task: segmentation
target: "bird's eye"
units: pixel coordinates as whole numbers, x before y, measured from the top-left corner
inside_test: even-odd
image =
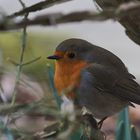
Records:
[[[68,52],[68,57],[71,59],[75,58],[76,54],[74,52],[70,52],[69,54]]]

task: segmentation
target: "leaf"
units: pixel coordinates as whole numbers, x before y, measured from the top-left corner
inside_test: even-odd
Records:
[[[119,119],[116,130],[117,130],[116,133],[116,140],[122,140],[120,139],[125,140],[131,140],[131,137],[130,124],[128,112],[128,107],[127,107],[122,111],[120,112]]]

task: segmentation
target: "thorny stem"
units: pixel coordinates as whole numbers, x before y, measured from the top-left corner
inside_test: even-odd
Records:
[[[21,71],[22,69],[22,65],[24,57],[25,50],[26,46],[27,34],[27,26],[26,25],[23,27],[22,38],[21,52],[19,60],[19,65],[17,67],[17,72],[15,84],[13,91],[13,93],[11,105],[13,106],[15,104],[16,96],[17,93],[16,90],[20,80]],[[25,7],[25,4],[20,0],[19,1],[21,4],[24,10]],[[25,14],[24,20],[27,20],[28,14],[29,13]]]

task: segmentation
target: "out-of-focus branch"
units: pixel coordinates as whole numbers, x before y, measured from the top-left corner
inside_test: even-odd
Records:
[[[136,43],[140,45],[140,13],[139,15],[140,11],[140,1],[138,0],[139,1],[128,0],[130,1],[124,0],[119,1],[121,0],[95,0],[96,2],[102,9],[104,11],[109,8],[117,8],[119,5],[118,12],[123,11],[124,14],[129,14],[126,16],[122,16],[118,21],[119,23],[125,27],[125,31],[128,37]],[[129,3],[126,3],[127,2]]]
[[[1,30],[5,30],[18,29],[24,27],[25,25],[27,26],[36,25],[53,26],[59,24],[74,22],[78,22],[86,20],[93,21],[103,21],[109,19],[119,20],[119,21],[124,18],[130,16],[134,16],[140,12],[140,2],[136,2],[138,3],[133,3],[123,4],[121,5],[117,8],[116,9],[112,8],[105,10],[101,12],[85,11],[78,12],[74,12],[69,14],[56,13],[50,14],[45,15],[37,16],[36,17],[32,19],[24,20],[17,22],[16,21],[6,22],[8,24],[6,25],[4,21],[3,23],[5,24],[3,26],[1,22],[0,29]],[[7,19],[6,21],[11,20],[6,17]]]
[[[36,16],[35,18],[26,20],[23,19],[22,21],[18,21],[10,19],[6,17],[3,17],[3,20],[0,21],[0,30],[3,31],[8,30],[19,29],[25,26],[26,24],[26,26],[37,25],[49,26],[53,26],[59,24],[71,22],[76,22],[86,20],[97,20],[96,17],[98,18],[100,17],[99,14],[98,14],[94,12],[86,11],[82,11],[80,12],[74,12],[66,15],[61,13],[45,14],[47,15]]]
[[[103,15],[106,13],[101,13],[101,14],[99,13],[87,11],[82,11],[80,12],[75,12],[68,14],[56,13],[44,15],[35,17],[36,18],[26,21],[24,21],[24,20],[17,23],[16,24],[18,28],[20,28],[24,25],[29,25],[27,26],[35,25],[52,26],[54,26],[58,24],[61,24],[73,22],[78,22],[86,20],[95,20],[100,21],[98,20],[103,20],[107,19],[106,15]]]
[[[42,1],[31,6],[24,8],[24,9],[14,13],[14,14],[8,16],[11,18],[16,17],[22,15],[26,14],[24,13],[34,12],[40,10],[42,10],[49,7],[53,6],[53,5],[62,3],[67,2],[72,0],[44,0],[46,1]]]
[[[4,16],[0,20],[0,30],[2,31],[20,29],[26,26],[40,25],[43,26],[53,26],[61,24],[68,23],[85,21],[102,21],[106,20],[111,19],[115,20],[119,22],[125,27],[127,36],[132,39],[135,43],[140,44],[140,38],[139,40],[140,32],[140,14],[139,16],[140,10],[140,2],[138,1],[134,2],[122,3],[123,4],[116,2],[115,4],[115,1],[120,1],[118,0],[113,0],[113,3],[108,0],[96,0],[100,7],[102,7],[103,11],[96,12],[92,11],[85,11],[69,13],[70,14],[56,13],[48,14],[34,17],[34,18],[26,20],[25,19],[18,21],[14,18],[10,18],[12,17],[24,14],[24,13],[29,12],[35,11],[41,9],[41,6],[43,6],[42,8],[48,7],[53,5],[57,3],[65,2],[67,0],[53,0],[55,1],[46,0],[44,6],[42,3],[44,2],[40,2],[41,4],[40,9],[37,5],[39,4],[36,4],[18,12],[13,14],[14,16]]]

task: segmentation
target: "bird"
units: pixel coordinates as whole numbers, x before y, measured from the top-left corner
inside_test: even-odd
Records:
[[[82,39],[76,38],[71,38],[66,40],[65,40],[58,45],[53,55],[46,57],[49,59],[55,60],[55,69],[54,80],[55,86],[59,96],[63,95],[64,91],[71,88],[65,96],[73,101],[77,105],[80,107],[85,107],[92,113],[95,118],[102,120],[113,115],[117,113],[127,106],[134,106],[133,102],[140,105],[140,85],[136,82],[135,77],[130,73],[125,65],[121,60],[121,59],[111,52],[101,47],[94,45],[87,41]]]

